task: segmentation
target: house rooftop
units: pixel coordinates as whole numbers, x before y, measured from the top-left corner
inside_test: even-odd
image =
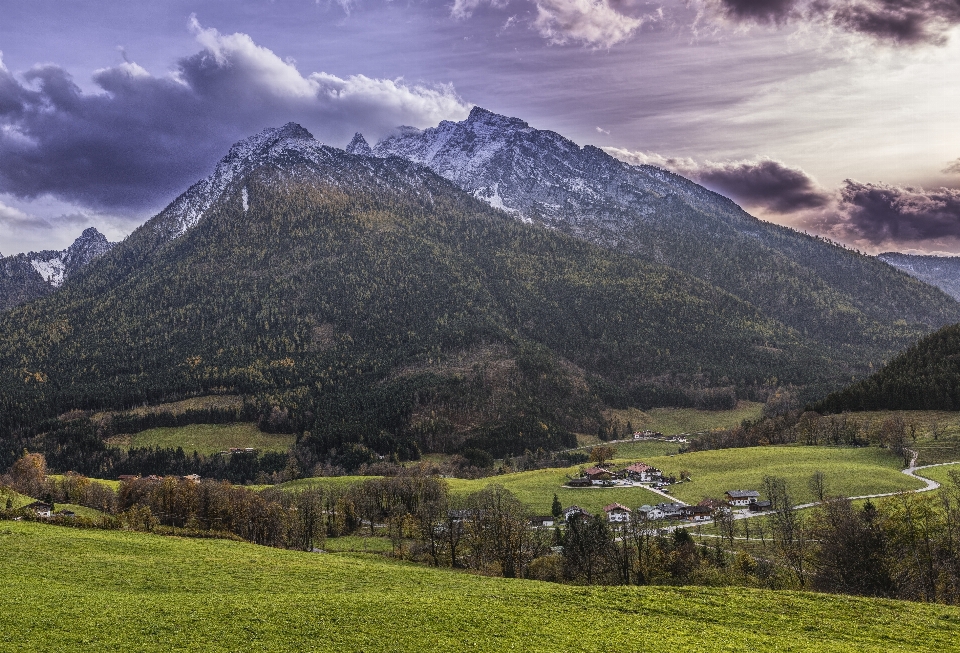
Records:
[[[628,512],[633,512],[628,508],[618,503],[614,503],[607,506],[605,506],[603,510],[608,513],[614,511],[618,510],[622,510]]]
[[[725,493],[732,498],[743,498],[758,497],[760,496],[758,491],[750,490],[730,490]]]

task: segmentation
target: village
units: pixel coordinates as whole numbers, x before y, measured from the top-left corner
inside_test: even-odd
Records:
[[[570,488],[588,488],[607,489],[629,487],[642,487],[672,500],[654,505],[646,504],[633,509],[616,502],[603,507],[603,511],[607,522],[613,524],[636,522],[688,522],[699,523],[712,521],[719,511],[728,514],[738,512],[742,515],[772,510],[772,503],[768,500],[761,500],[759,491],[749,489],[733,489],[726,491],[722,499],[706,499],[695,505],[689,505],[670,496],[669,486],[690,480],[683,472],[680,479],[673,475],[667,476],[659,469],[642,462],[635,462],[618,469],[612,465],[599,465],[582,469],[579,476],[569,478],[564,486]],[[554,526],[557,521],[568,523],[576,519],[590,519],[593,515],[577,505],[570,505],[553,518],[541,516],[532,519],[531,524],[535,526]]]

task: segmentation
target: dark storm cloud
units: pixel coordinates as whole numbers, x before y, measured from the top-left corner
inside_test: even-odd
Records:
[[[22,75],[22,82],[0,63],[0,190],[24,199],[47,194],[93,207],[147,208],[168,199],[205,174],[231,143],[265,127],[295,120],[312,130],[321,140],[344,141],[358,128],[374,136],[401,124],[432,125],[443,119],[463,119],[470,108],[448,86],[428,87],[358,75],[344,78],[325,73],[301,74],[295,67],[243,34],[222,35],[193,21],[191,25],[202,51],[179,61],[174,74],[157,78],[133,62],[95,72],[92,79],[102,93],[83,93],[64,69],[54,65],[36,66]]]
[[[694,180],[748,208],[759,208],[781,214],[786,214],[824,207],[832,201],[832,194],[822,189],[812,177],[802,170],[768,158],[746,161],[722,162],[697,162],[691,159],[665,157],[655,154],[635,152],[614,148],[605,148],[608,153],[628,163],[655,165],[672,171]]]
[[[736,22],[774,23],[809,22],[832,25],[845,31],[865,35],[881,41],[909,45],[924,43],[940,44],[945,42],[947,31],[960,23],[960,0],[707,0],[707,4],[717,10],[725,17]]]
[[[765,23],[778,23],[784,21],[794,9],[798,0],[721,0],[721,6],[725,14],[729,17],[736,20],[750,20]]]
[[[877,244],[885,242],[917,242],[948,238],[960,239],[960,190],[942,188],[935,190],[925,190],[921,188],[903,188],[878,184],[868,184],[847,180],[842,189],[838,215],[835,219],[839,228],[859,240]]]
[[[742,162],[712,165],[701,168],[697,179],[703,184],[743,204],[762,207],[775,212],[783,214],[826,206],[830,201],[830,195],[818,187],[815,181],[801,169],[789,167],[780,162],[768,159],[755,162]]]

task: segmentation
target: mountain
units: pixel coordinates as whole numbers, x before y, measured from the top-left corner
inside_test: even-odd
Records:
[[[950,325],[926,337],[896,357],[876,373],[824,398],[812,407],[819,412],[836,413],[845,411],[880,410],[960,410],[960,325]]]
[[[582,147],[553,132],[534,129],[522,120],[501,116],[478,107],[461,123],[442,121],[438,127],[424,130],[403,126],[372,148],[376,157],[398,157],[422,164],[492,206],[508,212],[523,222],[542,225],[601,246],[684,271],[751,304],[766,317],[815,339],[848,365],[848,378],[865,373],[931,330],[960,320],[960,304],[940,291],[895,270],[877,260],[793,230],[755,219],[728,199],[679,176],[652,166],[626,164],[589,145]]]
[[[22,303],[34,300],[50,293],[90,264],[93,260],[109,251],[116,243],[111,243],[96,229],[92,227],[86,229],[70,246],[61,251],[49,250],[16,255],[0,258],[0,311],[7,310]]]
[[[318,143],[300,126],[267,130],[234,146],[212,172],[53,294],[0,315],[0,434],[10,457],[28,447],[47,451],[58,468],[91,466],[110,426],[89,420],[91,413],[211,393],[238,393],[255,398],[262,429],[299,433],[297,448],[301,469],[332,460],[350,466],[375,454],[415,457],[418,451],[456,451],[477,447],[498,455],[573,445],[575,432],[597,432],[603,425],[601,409],[609,405],[726,405],[781,382],[802,385],[834,384],[842,366],[817,341],[765,317],[750,304],[684,272],[595,245],[539,225],[524,224],[466,193],[427,168],[403,159],[355,155]]]
[[[939,288],[955,299],[960,300],[960,257],[954,257],[923,255],[911,255],[894,252],[887,252],[878,255],[877,258],[918,279]]]

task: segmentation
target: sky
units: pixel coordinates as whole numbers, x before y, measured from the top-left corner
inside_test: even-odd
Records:
[[[669,168],[732,198],[757,217],[822,235],[865,252],[960,254],[960,0],[326,0],[117,2],[113,0],[0,0],[0,254],[64,248],[89,225],[116,241],[124,237],[212,169],[231,144],[266,127],[297,121],[323,142],[342,148],[358,130],[372,143],[400,125],[428,128],[443,120],[463,120],[475,104],[561,134],[581,145],[593,144],[626,161]]]

